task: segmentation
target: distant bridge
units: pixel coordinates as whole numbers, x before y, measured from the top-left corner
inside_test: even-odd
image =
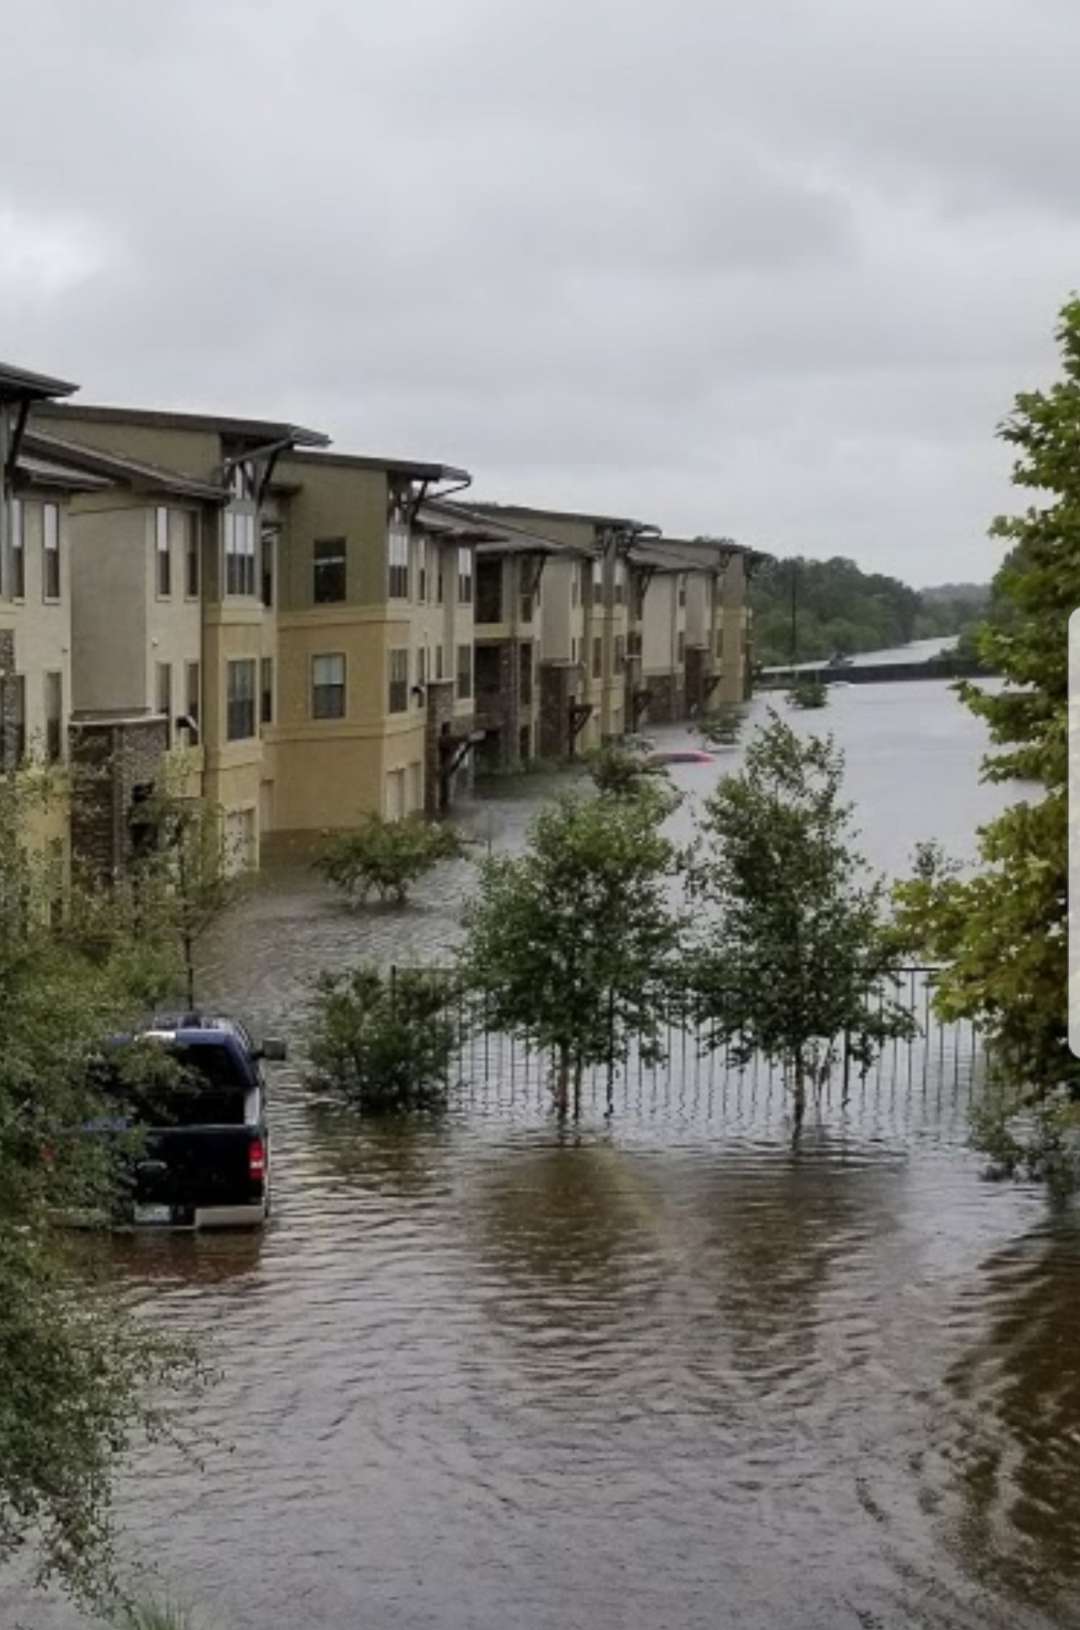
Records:
[[[921,680],[932,680],[989,677],[977,661],[946,653],[915,661],[899,661],[887,663],[801,664],[796,666],[763,668],[757,677],[757,688],[781,688],[802,679],[815,679],[825,683],[863,684]]]

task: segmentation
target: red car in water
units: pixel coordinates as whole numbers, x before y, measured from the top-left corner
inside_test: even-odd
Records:
[[[715,762],[714,755],[700,749],[686,748],[652,753],[646,761],[648,767],[657,768],[672,764],[701,764]]]

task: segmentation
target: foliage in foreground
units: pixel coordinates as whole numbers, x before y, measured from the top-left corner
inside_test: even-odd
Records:
[[[982,655],[1006,680],[1005,688],[991,693],[969,683],[958,688],[970,708],[987,722],[995,750],[983,762],[987,780],[1026,782],[1028,793],[980,832],[981,870],[968,879],[925,853],[913,877],[899,891],[902,916],[911,939],[928,957],[945,962],[936,1004],[943,1018],[968,1017],[981,1025],[1008,1096],[975,1129],[978,1144],[997,1158],[1005,1152],[1015,1112],[1055,1098],[1054,1124],[1077,1118],[1067,1100],[1080,1096],[1080,1063],[1069,1053],[1067,1037],[1068,617],[1080,603],[1080,298],[1064,307],[1057,332],[1064,376],[1048,392],[1022,393],[999,434],[1018,451],[1013,483],[1041,496],[1019,515],[996,520],[992,532],[1014,546],[994,582],[995,616],[983,634]],[[1046,1141],[1048,1163],[1056,1162],[1061,1151],[1056,1133]]]
[[[376,964],[363,964],[341,975],[324,975],[318,983],[313,1016],[308,1032],[309,1084],[366,1113],[379,1114],[441,1109],[446,1104],[448,1075],[456,1037],[449,1005],[453,992],[445,978],[420,970],[399,970],[384,974]]]
[[[459,857],[465,848],[461,837],[452,826],[429,822],[418,816],[392,822],[373,812],[356,829],[329,837],[314,863],[316,869],[353,902],[365,902],[375,893],[383,900],[404,905],[411,887],[443,860]]]
[[[539,812],[523,855],[490,857],[482,866],[478,889],[465,914],[466,938],[459,963],[463,982],[483,999],[487,1027],[520,1035],[555,1056],[555,1102],[562,1113],[569,1108],[571,1087],[577,1109],[585,1067],[624,1064],[634,1041],[653,1060],[662,1057],[661,1028],[667,1014],[672,971],[682,928],[668,901],[669,885],[679,869],[680,855],[660,829],[672,803],[661,787],[645,782],[634,796],[561,796]]]
[[[663,766],[651,765],[647,762],[647,753],[622,743],[608,743],[589,754],[587,761],[589,775],[598,793],[617,797],[636,797],[650,781],[663,783],[668,780]]]
[[[724,778],[707,802],[701,826],[705,844],[692,870],[692,892],[710,908],[709,924],[700,935],[693,960],[693,980],[712,1046],[727,1045],[736,1059],[747,1063],[756,1052],[789,1072],[797,1136],[805,1111],[807,1090],[823,1086],[846,1038],[850,1059],[868,1069],[886,1040],[913,1034],[913,1018],[891,994],[900,964],[899,948],[887,918],[885,884],[873,877],[855,848],[850,807],[841,801],[843,758],[830,739],[801,738],[771,710],[768,722],[748,744],[741,773]]]
[[[109,1211],[117,1170],[99,1140],[73,1135],[74,1130],[108,1110],[93,1090],[90,1066],[104,1034],[128,1026],[140,1002],[161,993],[147,969],[171,982],[175,966],[158,958],[152,923],[145,918],[136,934],[124,899],[104,890],[74,889],[65,904],[55,862],[26,846],[41,792],[30,776],[0,778],[0,1428],[0,1564],[25,1550],[36,1557],[40,1580],[52,1579],[86,1602],[102,1600],[115,1588],[110,1478],[118,1459],[144,1434],[172,1433],[172,1389],[197,1375],[190,1352],[126,1313],[109,1279],[107,1261],[97,1273],[91,1241],[75,1241],[57,1226],[57,1216],[73,1209]]]

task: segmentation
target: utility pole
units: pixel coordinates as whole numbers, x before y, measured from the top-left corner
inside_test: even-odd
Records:
[[[797,662],[797,595],[798,563],[796,558],[792,557],[790,561],[790,664],[793,668]]]

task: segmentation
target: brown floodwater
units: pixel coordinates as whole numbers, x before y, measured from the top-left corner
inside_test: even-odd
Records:
[[[659,1628],[1032,1630],[1080,1624],[1080,1228],[1076,1212],[1029,1186],[988,1184],[966,1144],[967,1112],[980,1084],[970,1039],[938,1037],[915,1058],[891,1058],[843,1104],[833,1095],[791,1150],[783,1095],[772,1082],[675,1055],[670,1070],[618,1083],[613,1117],[589,1094],[580,1127],[562,1132],[550,1117],[540,1070],[498,1054],[439,1126],[366,1126],[306,1096],[295,1063],[274,1071],[275,1220],[262,1236],[152,1237],[118,1244],[116,1258],[136,1305],[211,1342],[224,1374],[191,1421],[205,1445],[201,1470],[149,1449],[133,1459],[117,1489],[127,1557],[225,1629],[655,1630]],[[206,979],[216,995],[259,1025],[296,1031],[314,972],[364,954],[437,961],[451,946],[468,867],[447,867],[406,911],[349,915],[301,866],[277,869],[209,947]],[[981,733],[942,685],[855,687],[837,694],[826,721],[845,745],[867,850],[882,867],[899,870],[914,838],[937,835],[970,853],[970,831],[1009,795],[976,782]],[[469,807],[462,820],[485,844],[514,846],[549,782],[529,781]],[[13,1578],[0,1592],[0,1622],[62,1630],[79,1621],[64,1604],[30,1597]],[[679,770],[690,791],[708,790],[714,766]]]

